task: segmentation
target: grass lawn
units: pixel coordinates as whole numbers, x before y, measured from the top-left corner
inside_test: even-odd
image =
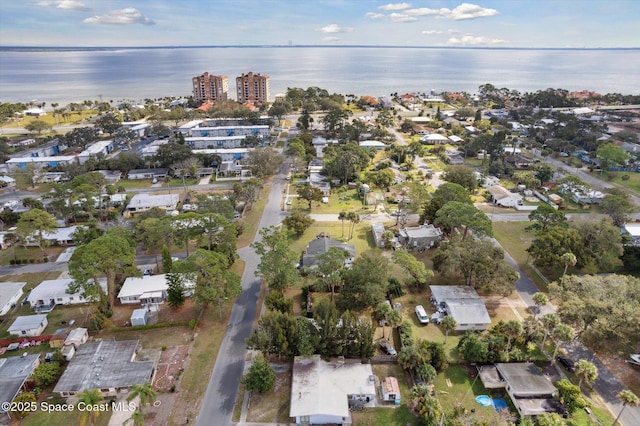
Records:
[[[271,185],[266,185],[260,192],[259,199],[255,202],[250,210],[246,210],[245,214],[240,222],[244,225],[244,229],[242,233],[237,239],[237,248],[245,247],[252,243],[258,230],[259,224],[271,190]]]
[[[528,249],[535,236],[532,231],[525,231],[525,228],[531,224],[528,222],[494,222],[493,225],[494,236],[511,256],[515,259],[517,263],[523,265],[527,260],[527,254],[526,249]]]
[[[78,425],[83,424],[83,414],[87,413],[76,410],[72,412],[50,412],[39,410],[33,413],[32,413],[19,423],[20,425],[27,426],[61,426]],[[110,412],[104,412],[99,414],[95,421],[95,426],[108,426],[110,418]],[[91,424],[90,420],[85,420],[87,425]],[[51,400],[46,402],[48,402],[52,404]]]
[[[353,426],[409,426],[407,425],[415,426],[419,424],[417,419],[409,410],[405,404],[402,404],[397,407],[387,407],[367,408],[362,411],[355,411],[351,412]]]
[[[628,189],[632,191],[636,194],[640,194],[640,173],[631,171],[626,171],[624,172],[606,172],[601,174],[600,172],[590,172],[591,175],[600,179],[607,183],[611,183],[617,186],[623,187]],[[627,176],[630,178],[627,180],[623,180],[622,177]]]
[[[252,392],[249,408],[247,415],[247,421],[252,422],[275,422],[290,423],[291,419],[289,416],[290,396],[291,390],[291,372],[285,372],[283,373],[277,373],[274,389],[270,392],[266,394],[260,394],[256,392]]]
[[[150,188],[152,184],[152,179],[136,179],[132,180],[126,179],[121,179],[116,185],[117,187],[121,186],[128,190],[128,189],[145,188]],[[182,182],[179,183],[182,185]]]
[[[45,248],[45,256],[38,247],[28,247],[26,248],[16,243],[14,246],[6,250],[0,251],[0,265],[9,265],[11,261],[15,259],[20,260],[28,260],[33,259],[33,263],[42,263],[42,260],[46,255],[50,262],[56,261],[57,257],[68,247],[54,246]]]
[[[334,239],[344,241],[355,246],[357,256],[364,252],[373,249],[377,249],[371,233],[371,224],[368,222],[361,222],[355,225],[352,239],[348,240],[349,227],[350,223],[345,220],[344,227],[344,238],[342,235],[342,222],[315,222],[296,240],[291,243],[291,248],[295,251],[301,253],[305,250],[307,245],[311,240],[315,239],[318,234],[323,233]]]
[[[53,112],[47,112],[46,115],[38,117],[28,116],[8,122],[1,126],[10,128],[19,127],[23,127],[36,120],[42,121],[51,126],[66,124],[80,124],[84,119],[92,117],[98,113],[96,110],[83,110],[85,111],[70,112],[66,117],[62,114],[58,114],[54,116]]]
[[[341,192],[333,192],[329,197],[329,203],[322,203],[312,202],[312,207],[309,211],[308,202],[298,197],[291,197],[290,200],[292,204],[288,206],[288,210],[296,210],[298,209],[311,214],[337,214],[343,211],[357,211],[359,212],[367,208],[363,206],[362,199],[358,197],[356,189],[354,189]],[[296,194],[296,186],[290,186],[289,190],[291,194]]]

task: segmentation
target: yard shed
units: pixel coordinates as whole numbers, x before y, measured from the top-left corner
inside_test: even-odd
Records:
[[[69,332],[68,337],[64,340],[64,345],[72,345],[76,347],[87,342],[88,338],[88,330],[85,328],[75,328]]]
[[[142,326],[147,325],[148,313],[147,309],[143,308],[139,308],[141,309],[135,309],[132,313],[130,320],[132,326]]]
[[[399,405],[401,401],[401,396],[398,381],[395,377],[384,377],[382,384],[382,388],[383,400],[386,401],[394,402],[395,405]]]

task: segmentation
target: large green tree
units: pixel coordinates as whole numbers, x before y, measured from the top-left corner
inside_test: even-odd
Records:
[[[619,227],[625,224],[630,219],[629,215],[636,211],[636,206],[629,200],[628,195],[620,191],[608,194],[603,199],[601,206],[601,211],[610,216],[614,224]]]
[[[600,161],[601,171],[607,170],[610,167],[619,166],[624,165],[629,158],[630,158],[629,154],[620,147],[611,143],[607,143],[600,146],[597,150],[596,154],[599,161]]]
[[[455,183],[460,185],[469,191],[473,192],[478,186],[478,180],[476,173],[474,169],[466,166],[460,165],[454,165],[452,166],[448,166],[442,176],[443,180],[451,183]]]
[[[252,246],[261,259],[258,268],[259,275],[263,277],[271,289],[281,291],[294,284],[299,276],[296,266],[297,261],[299,257],[297,253],[292,250],[289,243],[287,232],[272,226],[273,227],[263,228],[259,231],[261,237],[260,241],[253,242]]]
[[[283,225],[288,229],[295,235],[301,236],[315,221],[305,211],[297,210],[293,212],[283,220]]]
[[[539,232],[545,232],[550,226],[558,226],[565,227],[568,225],[566,217],[563,212],[547,204],[542,204],[533,211],[528,216],[530,222],[534,222],[526,228]]]
[[[348,310],[359,311],[369,307],[373,307],[384,300],[387,287],[387,279],[389,272],[389,262],[385,257],[378,253],[374,252],[364,252],[353,263],[351,268],[344,273],[344,285],[341,291],[338,301],[338,306],[343,310]]]
[[[282,154],[274,149],[269,147],[259,147],[254,149],[246,156],[245,161],[246,165],[254,176],[258,178],[265,178],[274,175],[279,167],[284,162],[284,158]]]
[[[107,300],[109,307],[114,306],[116,286],[116,275],[121,274],[127,274],[131,276],[139,276],[141,272],[134,266],[135,256],[135,244],[130,240],[124,237],[115,235],[111,230],[106,234],[93,240],[87,244],[77,247],[72,256],[69,263],[69,272],[74,281],[85,293],[95,291],[95,284],[102,275],[106,276],[108,285]]]
[[[475,237],[492,236],[492,223],[485,213],[476,208],[475,206],[457,201],[450,201],[437,211],[434,225],[443,229],[446,233],[450,234],[456,229],[462,228],[462,239],[465,240],[470,230]]]
[[[409,277],[406,283],[415,287],[417,291],[425,287],[430,279],[434,276],[433,271],[426,269],[425,263],[417,259],[410,253],[405,250],[395,250],[392,255],[392,260],[397,264],[403,268]]]
[[[297,189],[297,193],[300,198],[308,202],[310,211],[312,207],[312,201],[321,202],[323,198],[324,194],[320,188],[314,187],[310,185],[303,185]]]
[[[242,382],[247,390],[252,391],[257,391],[262,394],[270,392],[274,388],[276,376],[273,368],[261,355],[253,360],[252,364],[249,368],[248,374],[243,377]]]
[[[21,214],[16,226],[15,232],[25,244],[30,240],[34,241],[41,250],[43,255],[45,255],[45,251],[44,249],[49,241],[45,238],[45,234],[54,231],[57,225],[55,218],[49,213],[43,210],[37,209],[32,209]]]
[[[445,183],[437,188],[433,194],[432,198],[426,206],[421,218],[421,220],[431,223],[435,222],[437,211],[441,209],[447,202],[456,201],[466,204],[473,204],[469,195],[469,194],[464,187],[456,183]]]

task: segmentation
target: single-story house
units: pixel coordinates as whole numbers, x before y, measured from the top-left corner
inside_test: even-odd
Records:
[[[23,293],[23,288],[26,284],[26,282],[0,282],[0,316],[6,315],[13,306],[17,305],[18,302]]]
[[[363,141],[359,142],[359,146],[363,148],[371,149],[376,150],[383,150],[386,148],[386,144],[380,141],[370,140],[366,140],[368,141]]]
[[[77,230],[78,226],[71,226],[69,227],[63,227],[57,228],[51,232],[44,231],[42,235],[43,239],[53,244],[61,246],[71,245],[75,244],[73,237],[74,232]],[[33,235],[27,237],[27,245],[37,245],[36,240],[33,233]]]
[[[74,293],[68,293],[69,287],[74,281],[73,279],[56,279],[54,280],[44,280],[39,285],[32,289],[27,299],[33,309],[37,312],[50,312],[57,305],[66,305],[90,303],[94,299],[82,297],[82,289]],[[107,294],[107,282],[106,278],[99,278],[98,282],[104,294]]]
[[[310,357],[295,357],[293,366],[289,417],[295,418],[295,423],[299,425],[314,424],[351,424],[349,404],[369,404],[375,401],[376,394],[375,381],[370,364],[353,363],[340,360],[328,362],[321,359],[320,355],[314,355]]]
[[[578,191],[573,193],[572,197],[575,202],[581,204],[599,204],[603,203],[604,195],[602,192],[594,190],[587,190],[582,192]]]
[[[77,347],[87,342],[89,337],[87,328],[75,328],[69,332],[69,334],[65,340],[63,345],[72,345]]]
[[[14,356],[0,359],[0,407],[4,407],[5,403],[9,403],[13,401],[18,394],[28,378],[30,377],[33,371],[39,364],[39,354],[30,354],[22,356]],[[0,408],[0,414],[6,414],[7,410]]]
[[[164,177],[168,175],[169,169],[165,168],[155,168],[151,169],[136,169],[132,170],[127,174],[127,178],[131,180],[150,179],[164,179]]]
[[[523,196],[517,193],[513,193],[509,191],[505,188],[499,185],[494,185],[486,188],[487,192],[491,195],[491,200],[493,204],[504,207],[514,207],[522,204]]]
[[[45,116],[46,114],[45,110],[41,108],[31,108],[23,111],[24,116],[34,116],[36,117]]]
[[[9,334],[21,337],[32,337],[41,335],[44,330],[48,325],[47,316],[46,314],[39,314],[35,315],[18,316],[8,329]]]
[[[420,137],[420,142],[430,145],[441,144],[446,144],[450,141],[447,137],[436,133],[431,133],[433,134],[426,135],[421,138]]]
[[[0,187],[12,188],[16,186],[16,181],[12,177],[3,175],[1,176],[0,177]]]
[[[528,362],[523,363],[497,363],[493,365],[478,366],[479,375],[484,386],[488,389],[505,389],[521,417],[534,416],[545,413],[561,413],[563,409],[561,404],[555,397],[557,391],[551,382],[540,370],[535,364]]]
[[[622,226],[622,232],[630,237],[630,244],[636,246],[640,246],[640,223],[629,223]]]
[[[475,290],[469,286],[447,286],[431,285],[430,288],[432,294],[431,301],[437,310],[444,311],[447,315],[451,315],[456,321],[457,325],[455,331],[474,330],[486,330],[491,323],[488,312],[484,303]]]
[[[140,385],[152,381],[154,366],[154,361],[135,361],[138,348],[138,340],[126,340],[118,341],[106,340],[86,343],[78,347],[75,353],[55,387],[53,391],[58,393],[65,398],[89,389],[99,389],[104,397],[116,396],[120,391],[129,389],[134,385]]]
[[[349,253],[349,258],[344,262],[349,263],[356,255],[356,251],[354,246],[331,238],[321,236],[312,241],[308,244],[305,252],[302,258],[302,266],[309,267],[313,267],[317,265],[318,261],[316,257],[327,252],[331,247],[336,247]]]
[[[122,176],[122,172],[117,170],[99,170],[95,171],[103,175],[108,183],[112,185],[116,184],[121,178]]]
[[[446,158],[448,163],[452,165],[459,165],[464,164],[464,160],[462,156],[457,152],[451,151],[446,151]]]
[[[136,304],[149,305],[162,304],[166,300],[168,287],[167,278],[167,274],[154,275],[138,277],[130,277],[126,278],[117,297],[122,304]],[[184,283],[185,291],[185,296],[191,296],[196,283],[187,279]]]
[[[516,153],[508,155],[504,158],[504,163],[516,169],[528,169],[534,163],[533,159],[528,157],[521,154]],[[510,152],[512,151],[507,151]]]
[[[395,405],[399,405],[401,402],[401,395],[397,378],[393,377],[385,377],[382,382],[382,392],[383,400],[386,401],[394,402]]]
[[[463,143],[464,141],[464,139],[456,135],[452,135],[448,137],[449,141],[451,141],[451,143],[458,144]]]
[[[110,154],[114,149],[113,144],[113,140],[105,140],[96,142],[90,145],[77,156],[79,163],[83,164],[87,161],[92,158],[97,159],[104,157]]]
[[[141,213],[156,207],[169,212],[177,209],[179,198],[179,194],[162,194],[138,193],[133,196],[127,205],[126,209],[129,214]]]
[[[397,234],[398,241],[401,245],[410,249],[421,250],[429,249],[442,239],[442,231],[434,226],[433,224],[424,224],[416,227],[408,227],[400,229]]]

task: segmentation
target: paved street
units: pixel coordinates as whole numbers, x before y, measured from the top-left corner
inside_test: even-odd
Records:
[[[245,362],[246,350],[245,340],[250,336],[257,309],[257,304],[262,280],[255,276],[259,258],[250,246],[238,250],[240,258],[246,262],[242,280],[243,293],[236,301],[233,307],[225,335],[220,348],[214,369],[212,373],[196,424],[200,426],[221,425],[227,425],[231,423],[232,413],[239,387],[239,381],[242,376]],[[280,173],[274,177],[269,198],[260,223],[260,229],[281,223],[286,214],[280,210],[286,173]],[[260,240],[262,236],[256,235],[256,241]],[[283,165],[282,170],[288,169]]]

